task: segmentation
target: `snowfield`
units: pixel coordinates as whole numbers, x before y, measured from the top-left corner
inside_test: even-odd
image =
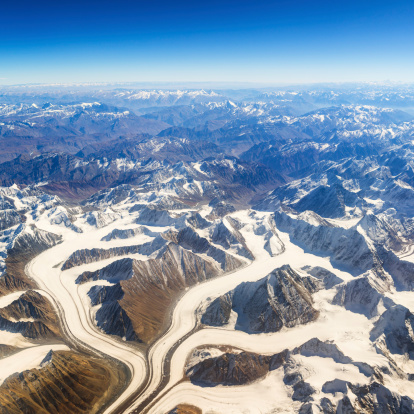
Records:
[[[0,386],[6,378],[15,373],[19,373],[23,371],[41,367],[41,363],[51,349],[53,351],[70,350],[67,346],[62,344],[54,344],[50,345],[34,346],[20,351],[13,355],[2,359],[0,359]]]
[[[91,248],[107,248],[146,243],[154,238],[140,232],[127,239],[114,238],[108,241],[105,237],[114,230],[136,228],[135,215],[118,214],[119,219],[97,226],[77,219],[76,224],[83,231],[79,234],[70,228],[52,223],[45,213],[34,222],[38,228],[61,235],[64,241],[35,257],[26,267],[26,272],[39,286],[39,291],[51,300],[61,318],[66,333],[72,343],[87,348],[99,355],[116,359],[127,366],[131,374],[131,381],[116,401],[104,413],[117,412],[117,408],[128,401],[129,407],[125,412],[132,412],[145,401],[150,401],[149,412],[163,414],[181,403],[193,404],[206,412],[211,411],[230,413],[264,413],[271,412],[296,413],[301,404],[293,401],[283,382],[282,368],[276,370],[250,385],[226,387],[203,388],[188,381],[182,382],[187,359],[194,349],[206,345],[224,345],[263,355],[271,355],[286,349],[291,350],[316,337],[323,341],[333,341],[344,354],[356,362],[367,363],[374,368],[388,366],[388,359],[377,352],[368,336],[376,321],[331,303],[336,292],[335,288],[321,290],[313,295],[315,309],[321,313],[318,319],[310,323],[268,334],[248,334],[234,329],[234,322],[220,328],[206,327],[195,329],[200,323],[201,314],[214,299],[237,287],[240,283],[256,281],[264,277],[277,268],[288,264],[303,277],[307,274],[301,269],[305,266],[319,266],[333,273],[345,283],[355,279],[350,273],[333,267],[329,258],[312,254],[291,242],[288,234],[278,231],[280,241],[271,252],[265,248],[266,235],[261,226],[270,214],[244,209],[229,216],[242,224],[240,231],[255,259],[248,266],[187,289],[174,308],[169,329],[149,348],[147,361],[143,352],[132,343],[103,333],[95,324],[95,313],[99,307],[92,307],[87,293],[93,285],[111,285],[103,280],[77,285],[74,280],[83,272],[97,270],[123,257],[131,257],[147,261],[148,256],[138,254],[116,257],[78,266],[62,271],[61,266],[75,250]],[[319,390],[326,381],[338,379],[364,385],[368,380],[354,365],[342,364],[317,356],[308,357],[296,355],[297,362],[307,373],[307,382]],[[29,347],[0,361],[1,381],[13,373],[37,367],[50,349],[67,349],[62,344]],[[412,309],[414,304],[411,292],[392,292],[387,295],[393,300]],[[389,388],[414,398],[414,391],[403,381],[385,379]],[[2,336],[3,341],[27,347],[29,342],[15,333]],[[1,298],[0,307],[6,306],[23,293],[17,292]],[[335,225],[349,228],[357,222],[352,219],[348,221],[335,220]],[[162,232],[170,227],[145,226],[152,232]],[[169,367],[167,382],[160,389],[160,385],[166,374],[166,363]],[[167,357],[171,349],[175,349],[169,362]],[[206,235],[206,230],[197,230],[202,235]],[[142,391],[138,396],[135,392],[142,387]],[[411,369],[411,362],[406,366]]]
[[[265,392],[270,383],[266,382],[263,389],[256,383],[252,390],[246,391],[246,387],[224,387],[205,390],[199,387],[188,384],[178,384],[182,378],[186,359],[193,349],[204,344],[227,345],[262,354],[273,354],[287,348],[292,348],[300,345],[314,337],[324,340],[333,340],[345,354],[358,361],[363,361],[381,366],[387,362],[385,358],[377,354],[369,340],[369,334],[372,324],[367,318],[328,303],[334,292],[322,291],[314,296],[316,308],[322,313],[316,322],[272,334],[251,335],[241,332],[216,328],[205,328],[193,334],[179,346],[172,357],[170,379],[161,400],[150,412],[161,413],[174,407],[172,401],[186,402],[200,407],[204,410],[219,410],[219,412],[267,412],[266,410],[252,411],[247,410],[248,405],[254,406],[254,394]],[[287,234],[279,233],[286,248],[285,252],[275,257],[270,257],[266,251],[256,247],[264,244],[259,236],[255,236],[248,225],[242,232],[256,257],[256,261],[244,269],[192,288],[183,297],[175,307],[172,324],[168,332],[151,348],[149,357],[150,366],[153,370],[151,387],[140,398],[134,406],[136,406],[150,394],[162,377],[162,355],[166,355],[170,348],[195,326],[197,318],[197,311],[204,301],[221,295],[232,289],[242,282],[255,281],[265,276],[277,267],[287,264],[298,270],[304,265],[321,266],[333,272],[345,280],[353,280],[351,275],[333,268],[328,259],[309,254],[290,242]],[[231,216],[239,218],[242,222],[251,221],[246,211]],[[252,397],[251,404],[238,397],[246,392]],[[237,403],[238,410],[228,402],[234,399]],[[287,412],[291,412],[291,399],[285,408]],[[353,381],[361,377],[349,375],[348,380]]]

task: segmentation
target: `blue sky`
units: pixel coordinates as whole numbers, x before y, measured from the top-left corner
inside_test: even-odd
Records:
[[[414,1],[351,0],[265,1],[226,0],[194,1],[144,1],[115,0],[87,1],[24,1],[3,3],[0,10],[0,84],[59,82],[154,81],[223,81],[285,83],[298,83],[383,80],[414,81]]]

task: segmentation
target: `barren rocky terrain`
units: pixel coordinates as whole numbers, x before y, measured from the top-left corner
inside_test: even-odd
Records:
[[[374,85],[368,90],[310,90],[190,91],[73,89],[70,100],[56,88],[40,94],[6,90],[0,92],[0,270],[0,413],[301,413],[409,414],[414,408],[414,120],[404,106],[414,97],[412,87],[379,88]]]

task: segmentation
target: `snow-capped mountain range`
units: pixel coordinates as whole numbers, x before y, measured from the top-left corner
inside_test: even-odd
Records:
[[[414,89],[407,85],[357,88],[336,87],[331,90],[141,90],[122,88],[11,88],[0,91],[0,412],[211,413],[414,413],[414,149]]]

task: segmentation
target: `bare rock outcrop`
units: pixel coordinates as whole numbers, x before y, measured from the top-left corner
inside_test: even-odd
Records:
[[[264,278],[256,282],[242,283],[233,290],[215,300],[208,306],[201,319],[202,324],[217,326],[222,326],[228,323],[232,312],[237,313],[236,329],[250,333],[277,332],[284,326],[289,327],[313,321],[318,318],[319,312],[313,308],[312,292],[318,289],[317,283],[311,278],[302,278],[287,265],[276,269]]]
[[[148,343],[154,338],[161,328],[167,317],[169,307],[177,297],[185,288],[222,274],[226,268],[225,263],[221,263],[208,256],[202,256],[177,244],[170,242],[161,250],[156,258],[143,261],[126,258],[115,262],[95,272],[85,272],[77,278],[77,283],[83,283],[93,280],[105,280],[115,284],[110,286],[104,286],[96,285],[90,289],[89,294],[93,305],[102,304],[96,314],[97,325],[107,333],[117,335],[129,340],[136,340]]]
[[[293,240],[297,242],[313,253],[319,253],[328,254],[334,263],[345,267],[353,273],[362,273],[374,267],[378,261],[374,251],[369,247],[364,237],[355,229],[346,229],[332,225],[313,212],[306,212],[294,218],[283,212],[275,212],[275,221],[278,229],[285,232],[289,233]]]
[[[10,304],[0,310],[0,328],[6,331],[20,333],[24,336],[31,339],[39,339],[54,338],[60,336],[60,330],[57,316],[50,302],[42,295],[35,291],[29,290]]]
[[[225,347],[211,348],[208,347],[194,350],[186,366],[185,375],[193,382],[198,385],[207,386],[214,386],[219,384],[226,385],[242,385],[250,383],[265,376],[271,370],[277,369],[285,362],[287,355],[287,350],[274,355],[266,356]]]
[[[39,368],[12,375],[0,386],[0,414],[36,413],[43,414],[92,414],[98,412],[102,405],[119,391],[125,380],[125,375],[115,365],[101,359],[88,357],[69,351],[59,351],[48,354],[48,360]]]

